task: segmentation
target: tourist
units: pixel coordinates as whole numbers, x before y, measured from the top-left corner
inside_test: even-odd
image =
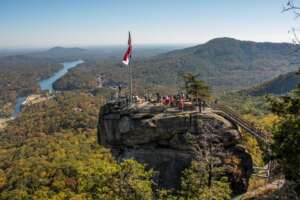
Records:
[[[184,99],[181,97],[179,101],[179,105],[178,103],[179,109],[181,109],[182,112],[184,108]]]
[[[170,98],[171,97],[167,96],[165,98],[165,105],[169,105],[170,103]]]
[[[174,107],[175,105],[175,98],[177,97],[173,96],[170,96],[170,103],[171,107]]]
[[[161,97],[159,93],[156,93],[157,101],[157,103],[160,103],[161,99]]]
[[[164,95],[162,98],[162,102],[165,106],[166,102],[166,97]]]
[[[118,95],[119,99],[121,96],[121,92],[122,88],[120,84],[118,87]]]
[[[218,103],[218,99],[216,98],[214,102],[217,106]]]

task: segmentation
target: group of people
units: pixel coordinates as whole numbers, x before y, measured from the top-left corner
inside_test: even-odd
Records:
[[[157,103],[161,103],[167,106],[171,106],[173,107],[178,106],[179,108],[183,108],[184,106],[185,97],[184,94],[171,96],[163,96],[162,99],[158,93],[157,94]]]
[[[162,96],[158,93],[156,93],[155,96],[156,98],[153,99],[153,96],[149,94],[145,95],[143,99],[136,94],[133,95],[132,100],[135,104],[140,102],[147,101],[155,103],[160,103],[166,106],[175,107],[177,107],[182,110],[186,107],[184,106],[188,104],[194,107],[197,111],[201,112],[204,110],[205,106],[206,105],[204,101],[200,99],[193,99],[187,95],[183,93],[182,93],[175,95],[170,95]],[[123,97],[121,94],[122,92],[122,88],[123,87],[119,86],[114,99],[119,99]],[[128,104],[130,100],[128,96],[126,97],[128,98],[124,97],[127,103]]]
[[[193,99],[183,93],[177,95],[169,96],[165,96],[161,97],[159,93],[156,93],[156,103],[161,103],[166,106],[177,107],[182,110],[183,110],[185,106],[185,102],[190,103],[190,105],[194,107],[197,111],[202,112],[206,106],[206,105],[205,101],[201,100],[200,98],[198,99]]]

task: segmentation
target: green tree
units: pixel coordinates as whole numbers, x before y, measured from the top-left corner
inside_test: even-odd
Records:
[[[216,161],[214,157],[211,162],[203,161],[192,161],[191,166],[183,171],[183,174],[181,180],[181,189],[177,191],[169,190],[164,190],[166,189],[159,190],[159,199],[164,200],[227,200],[231,199],[231,193],[230,184],[226,176],[225,176],[223,168],[213,166],[212,163]]]
[[[16,148],[12,145],[0,147],[0,199],[6,200],[53,199],[92,199],[143,200],[152,200],[152,172],[145,169],[143,165],[133,160],[126,160],[120,163],[116,162],[109,151],[100,146],[96,145],[95,131],[86,134],[82,133],[78,134],[67,133],[52,135],[46,135],[42,137],[35,137],[26,139],[21,147]]]
[[[182,188],[181,195],[183,199],[188,200],[227,200],[231,199],[231,191],[228,180],[224,175],[223,169],[219,167],[212,167],[211,162],[205,162],[193,161],[190,168],[186,169],[183,174],[181,186]]]
[[[274,158],[278,160],[282,169],[286,179],[290,180],[295,182],[297,186],[297,190],[300,191],[300,144],[299,146],[300,138],[300,85],[291,95],[275,98],[271,98],[269,99],[271,111],[278,115],[280,117],[280,121],[274,126],[272,150],[273,150]]]
[[[187,94],[192,96],[195,100],[202,99],[200,100],[205,100],[209,98],[211,96],[211,92],[209,87],[201,80],[197,79],[197,78],[199,75],[200,74],[194,75],[190,73],[187,73],[183,75],[184,83],[184,87],[186,91]]]

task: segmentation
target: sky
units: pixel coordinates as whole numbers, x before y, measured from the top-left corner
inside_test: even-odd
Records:
[[[55,46],[87,46],[110,45],[126,45],[128,29],[132,32],[133,43],[138,44],[200,44],[217,37],[231,37],[242,40],[281,42],[290,42],[292,38],[288,31],[300,24],[300,19],[295,19],[292,13],[281,13],[282,9],[287,0],[0,0],[0,48],[48,47]]]

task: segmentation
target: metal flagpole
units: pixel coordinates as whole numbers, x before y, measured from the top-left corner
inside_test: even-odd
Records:
[[[132,69],[131,65],[132,55],[133,50],[132,48],[132,44],[131,33],[129,30],[129,34],[130,40],[131,50],[130,57],[128,65],[129,69],[129,79],[130,95],[130,104],[134,103],[133,102],[133,91],[132,76]]]
[[[129,82],[130,96],[130,102],[132,105],[133,101],[133,97],[132,82],[132,71],[131,62],[131,58],[128,65],[129,69]]]

